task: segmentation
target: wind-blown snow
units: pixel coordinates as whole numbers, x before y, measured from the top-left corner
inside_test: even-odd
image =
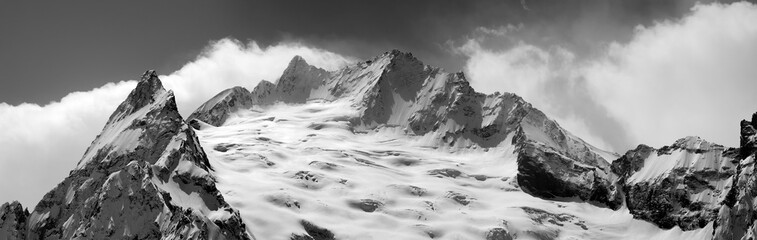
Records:
[[[438,147],[426,136],[412,136],[395,127],[383,127],[367,132],[358,132],[351,129],[349,120],[359,114],[350,101],[313,101],[300,105],[278,104],[266,109],[241,110],[234,114],[220,127],[205,125],[197,133],[214,169],[218,187],[231,206],[239,210],[246,224],[253,227],[254,235],[261,239],[288,239],[293,234],[305,234],[299,222],[305,220],[332,231],[338,239],[482,239],[491,228],[504,228],[519,239],[557,238],[562,239],[708,239],[712,229],[712,224],[700,230],[684,232],[677,228],[662,230],[650,223],[634,219],[625,207],[615,211],[581,202],[544,200],[521,192],[514,178],[517,172],[516,158],[510,136],[497,147],[456,149]]]

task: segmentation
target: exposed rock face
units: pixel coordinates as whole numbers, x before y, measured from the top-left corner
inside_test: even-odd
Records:
[[[708,142],[698,137],[688,137],[677,140],[673,145],[655,149],[645,146],[640,146],[636,149],[628,152],[621,158],[613,163],[616,173],[620,176],[626,195],[626,203],[634,217],[652,222],[663,228],[670,228],[678,226],[685,230],[701,228],[715,219],[721,203],[725,198],[732,184],[732,178],[736,173],[735,156],[732,151],[728,151],[722,146]]]
[[[230,114],[240,109],[247,109],[253,107],[253,99],[251,93],[246,89],[242,87],[232,87],[234,88],[227,89],[218,94],[206,102],[191,114],[187,119],[189,121],[196,119],[214,126],[218,126],[224,123]]]
[[[14,202],[10,203],[5,203],[0,206],[0,240],[6,240],[25,239],[26,231],[26,226],[29,213],[27,210],[25,210],[19,202]]]
[[[640,143],[635,149],[627,151],[622,157],[612,162],[611,168],[613,172],[619,176],[621,182],[625,182],[625,180],[643,167],[645,161],[656,149],[646,145]]]
[[[254,103],[258,105],[265,105],[277,102],[294,103],[304,103],[313,97],[312,92],[323,85],[325,80],[331,75],[325,70],[309,65],[301,56],[295,56],[291,61],[276,84],[263,80],[253,90],[251,94]]]
[[[186,124],[178,113],[172,92],[165,90],[154,71],[148,71],[129,96],[111,116],[102,132],[93,142],[77,166],[65,180],[44,196],[29,217],[26,229],[28,239],[187,239],[249,239],[246,228],[238,213],[227,204],[215,186],[215,180],[211,173],[211,168],[193,130]]]
[[[252,91],[253,103],[263,105],[279,102],[300,103],[314,99],[337,100],[349,99],[360,113],[352,122],[355,129],[371,129],[385,126],[403,128],[408,134],[429,136],[441,145],[454,148],[473,147],[491,148],[504,144],[515,144],[520,154],[518,183],[530,193],[545,198],[576,198],[601,203],[616,209],[622,201],[615,185],[609,162],[615,156],[594,147],[568,132],[518,96],[510,93],[485,95],[475,91],[462,73],[447,73],[440,69],[425,65],[410,54],[394,50],[373,59],[355,64],[333,72],[329,72],[310,66],[301,57],[295,57],[276,84],[263,81]],[[516,136],[512,142],[504,142],[509,136]],[[543,179],[555,180],[544,183]]]
[[[508,231],[502,228],[494,228],[490,230],[486,233],[485,239],[488,240],[512,240],[513,238],[508,232]]]
[[[757,128],[757,112],[752,117],[752,122],[744,120],[740,122],[741,133],[740,140],[741,138],[739,153],[737,157],[738,162],[737,169],[737,175],[733,176],[732,187],[728,193],[719,210],[715,224],[714,239],[754,239],[757,234],[757,214],[755,214],[755,203],[757,200],[757,177],[755,170],[755,164],[757,140],[754,129]]]
[[[518,155],[518,183],[525,191],[537,196],[545,198],[577,198],[581,200],[605,205],[613,209],[620,208],[622,201],[622,195],[615,183],[616,179],[607,160],[599,154],[601,150],[595,148],[569,133],[552,120],[548,119],[543,113],[528,106],[524,111],[528,113],[518,123],[519,128],[513,141],[517,147]]]
[[[522,189],[530,194],[544,198],[577,198],[581,200],[603,204],[613,209],[619,208],[622,203],[622,196],[614,183],[614,176],[609,173],[609,164],[584,164],[572,158],[566,157],[553,149],[545,148],[537,143],[522,143],[518,151],[518,182]]]
[[[303,227],[307,234],[294,234],[289,238],[292,240],[334,240],[335,238],[333,233],[327,229],[318,226],[308,221],[302,220],[301,219],[300,224]]]
[[[740,146],[742,154],[742,157],[745,157],[757,149],[757,113],[752,115],[752,121],[742,120],[740,123]]]

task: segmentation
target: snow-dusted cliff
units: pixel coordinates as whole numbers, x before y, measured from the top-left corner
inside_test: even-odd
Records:
[[[15,229],[23,229],[24,236],[9,239],[237,239],[251,239],[237,211],[229,206],[216,188],[212,170],[195,134],[178,113],[172,92],[165,90],[154,71],[148,71],[128,97],[111,116],[102,132],[93,142],[76,168],[57,186],[46,194],[24,221],[16,221]]]
[[[725,147],[708,142],[698,137],[687,137],[678,140],[672,145],[657,149],[641,145],[613,163],[613,167],[617,170],[623,179],[621,184],[625,185],[626,201],[632,214],[639,218],[651,221],[665,228],[676,226],[689,230],[704,227],[715,219],[721,204],[732,187],[732,178],[737,170],[736,166],[737,162],[734,150],[726,151]]]

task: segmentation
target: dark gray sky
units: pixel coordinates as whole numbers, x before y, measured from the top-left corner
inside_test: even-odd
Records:
[[[625,41],[632,35],[634,26],[681,16],[694,4],[690,1],[664,1],[648,0],[626,1],[525,1],[525,5],[519,0],[475,1],[415,0],[411,1],[110,1],[0,1],[0,101],[13,105],[25,102],[43,104],[57,100],[73,91],[85,91],[113,81],[132,79],[146,69],[157,69],[163,73],[170,73],[197,56],[209,41],[230,37],[244,41],[253,39],[263,46],[285,41],[297,41],[346,55],[365,59],[390,49],[410,51],[427,63],[453,71],[460,71],[465,58],[448,50],[447,43],[459,43],[477,27],[492,27],[523,24],[528,30],[514,34],[514,41],[524,41],[538,45],[558,44],[582,55],[590,55],[597,45],[612,41]]]

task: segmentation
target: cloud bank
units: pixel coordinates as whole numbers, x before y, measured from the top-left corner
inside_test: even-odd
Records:
[[[513,42],[506,32],[479,31],[454,50],[468,57],[465,69],[476,89],[517,93],[556,119],[565,127],[590,142],[622,153],[640,143],[658,147],[671,144],[680,137],[695,135],[728,146],[738,146],[739,120],[749,118],[757,108],[757,35],[757,7],[750,3],[696,5],[689,13],[680,19],[655,23],[649,26],[638,26],[629,42],[608,44],[600,55],[579,59],[570,51],[559,46],[541,47],[517,41],[506,46],[496,45],[491,42]],[[528,31],[528,25],[518,29],[509,30]]]
[[[33,208],[46,192],[51,189],[67,175],[69,170],[73,169],[90,143],[101,130],[110,115],[136,85],[136,80],[127,80],[115,83],[110,83],[90,91],[70,93],[59,101],[42,106],[35,104],[21,104],[15,106],[0,102],[0,175],[5,180],[0,182],[0,203],[19,199],[26,207]],[[185,65],[180,69],[168,75],[160,76],[166,88],[174,92],[181,115],[187,116],[202,103],[224,89],[235,86],[242,86],[251,90],[262,79],[276,81],[293,56],[299,55],[312,64],[332,71],[354,60],[331,52],[297,43],[282,43],[267,47],[260,47],[256,42],[244,43],[230,39],[223,39],[211,43],[197,59]],[[135,79],[142,73],[134,73]]]

